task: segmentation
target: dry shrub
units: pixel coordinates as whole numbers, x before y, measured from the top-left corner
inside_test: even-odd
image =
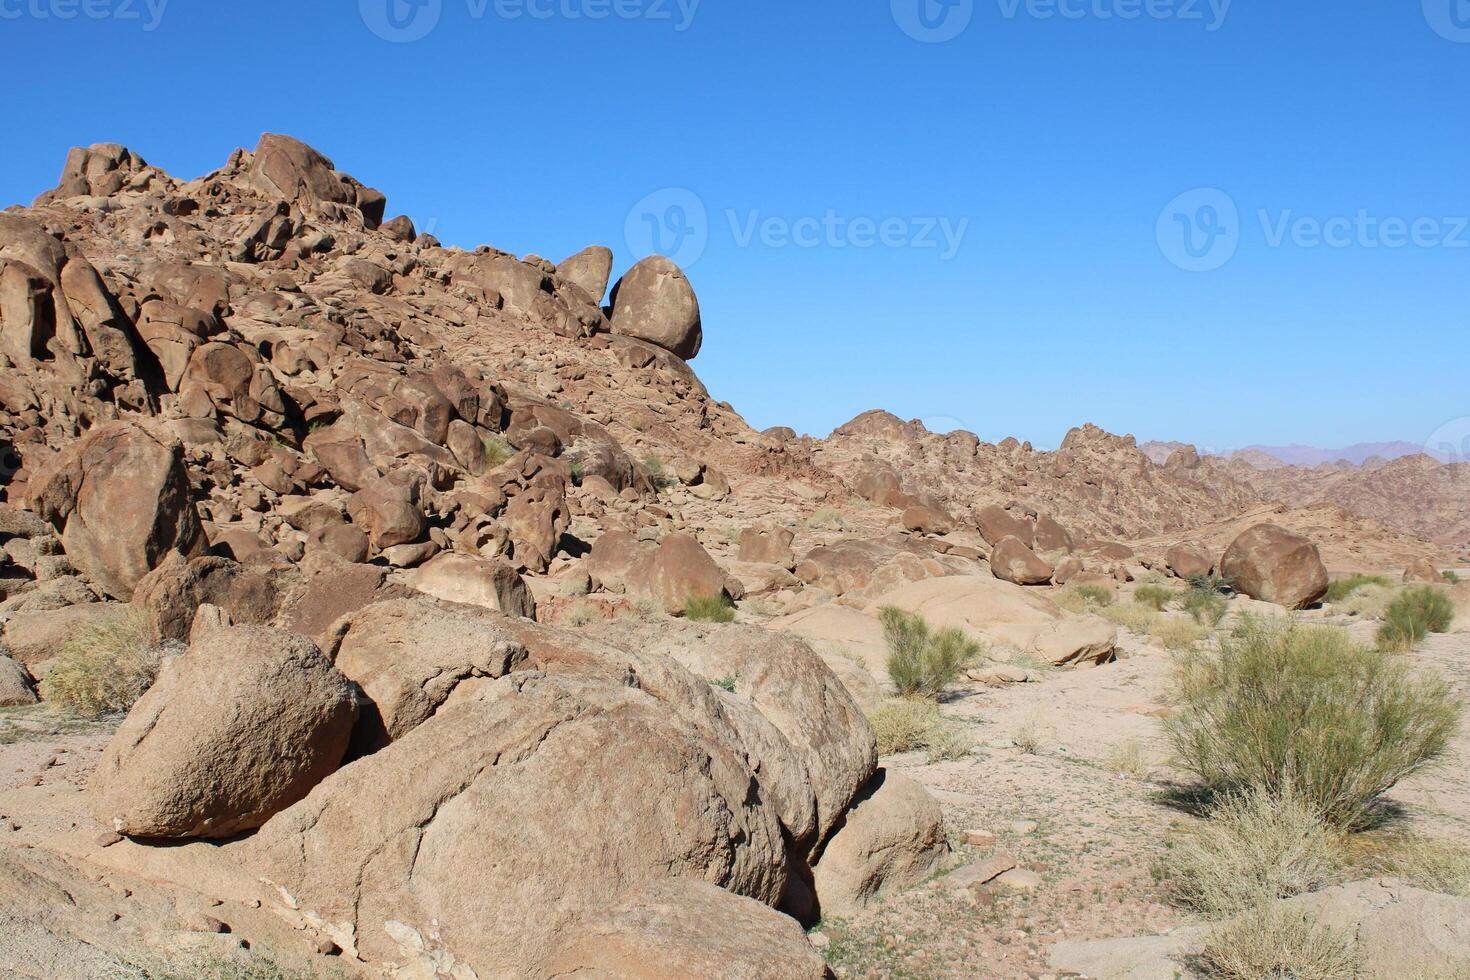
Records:
[[[1289,793],[1279,799],[1260,788],[1221,797],[1209,812],[1208,819],[1195,826],[1183,843],[1168,851],[1164,870],[1176,902],[1213,918],[1229,917],[1276,900],[1316,890],[1334,879],[1333,832],[1310,805]]]
[[[1341,861],[1357,877],[1392,877],[1430,891],[1470,897],[1470,850],[1461,844],[1407,832],[1357,834],[1342,843]]]
[[[1157,611],[1151,607],[1142,605],[1134,601],[1116,603],[1100,610],[1099,614],[1115,625],[1126,628],[1135,633],[1148,635],[1159,615]]]
[[[1157,612],[1163,612],[1178,594],[1174,591],[1161,585],[1141,585],[1133,592],[1133,602],[1148,607]]]
[[[1104,587],[1095,585],[1074,585],[1065,588],[1052,596],[1052,601],[1061,608],[1071,612],[1080,614],[1093,612],[1111,605],[1114,598],[1112,591]]]
[[[900,698],[886,701],[873,712],[870,722],[874,730],[880,755],[890,755],[926,749],[930,763],[967,757],[973,747],[973,741],[963,726],[944,720],[935,701],[919,698]]]
[[[55,707],[89,718],[128,711],[155,682],[164,650],[153,643],[147,620],[138,613],[130,612],[106,622],[79,628],[70,634],[40,688],[43,700]]]
[[[1352,615],[1367,619],[1381,620],[1385,617],[1390,606],[1400,589],[1396,586],[1392,585],[1369,584],[1361,587],[1354,591],[1339,604],[1340,608]]]
[[[1269,905],[1248,911],[1235,918],[1210,927],[1199,961],[1207,974],[1220,980],[1355,980],[1358,974],[1357,960],[1350,937],[1319,922],[1312,916],[1278,906]]]
[[[1151,638],[1165,648],[1172,651],[1192,650],[1206,635],[1206,631],[1196,620],[1173,616],[1160,616],[1155,621],[1150,631]]]
[[[1280,799],[1291,793],[1339,828],[1357,829],[1372,823],[1374,803],[1389,788],[1442,755],[1459,724],[1460,708],[1443,681],[1413,674],[1403,658],[1356,644],[1343,630],[1246,616],[1234,630],[1221,637],[1217,651],[1186,654],[1179,659],[1173,699],[1181,708],[1165,722],[1179,760],[1209,790],[1228,793],[1260,788]]]

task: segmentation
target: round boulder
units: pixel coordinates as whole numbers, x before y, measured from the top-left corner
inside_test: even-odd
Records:
[[[656,345],[687,361],[696,358],[702,346],[702,326],[698,300],[685,274],[670,260],[662,256],[653,256],[638,262],[614,287],[612,293],[612,329],[614,333],[643,340]]]
[[[1329,588],[1329,577],[1317,547],[1308,539],[1273,524],[1260,524],[1244,532],[1229,547],[1220,562],[1220,571],[1236,591],[1252,598],[1278,604],[1290,609],[1303,609],[1321,599]]]
[[[166,663],[155,686],[135,705],[100,760],[90,786],[94,814],[118,833],[145,838],[226,838],[261,826],[272,816],[304,798],[313,787],[338,767],[348,746],[357,713],[354,689],[309,639],[259,626],[213,630],[182,656]]]

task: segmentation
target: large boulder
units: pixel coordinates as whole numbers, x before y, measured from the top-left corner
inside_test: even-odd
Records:
[[[685,878],[650,881],[623,896],[610,907],[577,924],[561,937],[558,950],[535,971],[538,976],[596,978],[600,980],[674,980],[678,978],[718,978],[728,980],[823,980],[830,975],[824,961],[808,941],[796,921],[750,899],[738,896],[710,884]]]
[[[525,976],[558,951],[575,923],[611,906],[637,885],[665,878],[696,878],[772,906],[781,897],[787,874],[781,831],[773,813],[753,791],[752,775],[735,748],[711,734],[719,702],[683,684],[670,704],[651,693],[658,677],[605,674],[594,667],[563,666],[553,673],[513,673],[473,699],[447,705],[395,743],[342,769],[245,845],[242,856],[257,872],[289,893],[304,912],[333,925],[335,939],[346,952],[372,961],[397,960],[430,942],[481,976]],[[565,638],[543,635],[543,642],[559,646]]]
[[[986,543],[994,546],[1007,537],[1016,537],[1028,548],[1035,545],[1035,528],[1031,523],[1017,518],[999,506],[991,505],[976,511],[974,517],[977,526]]]
[[[792,548],[796,534],[789,529],[771,522],[765,522],[744,529],[740,534],[738,557],[742,562],[775,564],[791,570],[796,563]]]
[[[687,361],[696,358],[702,346],[702,326],[698,300],[686,276],[675,263],[662,256],[653,256],[638,262],[614,287],[611,295],[613,333],[646,341],[664,349]]]
[[[32,486],[32,508],[59,530],[66,553],[74,565],[113,598],[129,600],[138,582],[174,551],[190,556],[203,554],[208,546],[191,496],[180,444],[165,445],[139,426],[126,422],[105,423],[65,450],[39,473]]]
[[[0,707],[13,707],[35,704],[37,700],[35,692],[33,679],[23,667],[10,657],[0,653]]]
[[[476,607],[441,604],[424,599],[403,599],[371,605],[339,621],[327,648],[337,669],[358,686],[365,696],[353,741],[353,755],[369,754],[406,735],[455,699],[469,697],[483,685],[518,668],[528,656],[527,649],[499,626],[498,614]]]
[[[1252,598],[1277,604],[1290,609],[1303,609],[1320,600],[1329,588],[1329,577],[1316,545],[1306,538],[1273,524],[1266,523],[1252,527],[1234,540],[1221,559],[1220,571],[1236,591]]]
[[[410,588],[443,601],[480,607],[534,620],[536,613],[535,601],[524,579],[513,566],[503,561],[491,561],[455,553],[445,553],[404,575],[403,581]]]
[[[1164,557],[1169,569],[1179,579],[1189,579],[1194,577],[1208,575],[1214,568],[1213,560],[1200,544],[1193,542],[1181,542],[1171,546]]]
[[[1038,556],[1017,537],[1008,536],[995,543],[989,559],[992,572],[997,578],[1019,585],[1040,585],[1050,582],[1054,569]]]
[[[606,293],[611,274],[614,256],[611,250],[602,246],[591,246],[568,258],[557,266],[557,276],[579,288],[595,303],[600,303]]]
[[[706,598],[725,595],[725,573],[692,535],[680,532],[666,536],[655,550],[638,560],[628,571],[625,580],[628,594],[655,599],[667,613],[674,614],[682,610],[690,598]]]
[[[422,539],[428,527],[421,496],[421,487],[415,480],[398,478],[394,475],[378,478],[353,495],[348,505],[348,511],[354,523],[368,534],[371,547],[379,552],[398,545],[414,543]]]
[[[261,826],[275,814],[297,802],[341,764],[357,713],[352,686],[306,637],[261,627],[242,627],[211,630],[182,656],[166,662],[155,685],[133,708],[99,761],[91,783],[93,813],[119,833],[144,838],[226,838]]]
[[[828,843],[815,869],[815,889],[822,916],[842,917],[856,914],[887,893],[917,884],[936,871],[950,853],[939,803],[920,785],[896,772],[880,769],[852,807],[842,827]]]
[[[222,609],[235,626],[272,625],[281,612],[287,597],[298,586],[301,575],[284,561],[243,565],[225,558],[206,556],[190,560],[175,554],[142,580],[135,590],[132,606],[143,615],[155,641],[187,641],[198,606],[208,604]]]

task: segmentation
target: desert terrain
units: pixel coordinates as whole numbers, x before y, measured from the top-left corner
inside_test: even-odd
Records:
[[[195,180],[168,174],[112,143],[71,150],[56,188],[0,215],[0,436],[5,454],[0,530],[0,974],[23,977],[1135,978],[1230,976],[1219,952],[1232,925],[1274,915],[1338,957],[1330,968],[1283,965],[1275,977],[1470,977],[1470,785],[1465,778],[1470,606],[1465,467],[1420,456],[1355,465],[1261,467],[1170,445],[1166,455],[1081,421],[1054,452],[867,411],[823,438],[752,426],[704,387],[695,368],[705,332],[694,282],[672,262],[594,246],[562,260],[445,247],[315,148],[274,133]],[[1409,685],[1438,707],[1428,747],[1347,819],[1323,812],[1321,873],[1247,906],[1182,901],[1178,855],[1223,823],[1202,800],[1202,768],[1181,753],[1178,728],[1202,710],[1180,681],[1186,665],[1231,657],[1254,629],[1279,638],[1329,636],[1342,661]],[[908,682],[898,662],[907,634],[921,660],[948,643],[954,662]],[[1394,633],[1410,599],[1444,607],[1430,625]],[[1372,687],[1356,702],[1367,717],[1384,696]]]

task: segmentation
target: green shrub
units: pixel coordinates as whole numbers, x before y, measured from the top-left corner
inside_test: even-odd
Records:
[[[1453,570],[1443,571],[1442,576],[1445,582],[1451,584],[1457,584],[1461,582],[1461,577]]]
[[[1443,633],[1448,631],[1454,619],[1454,607],[1448,596],[1441,589],[1424,584],[1406,589],[1395,598],[1386,612],[1385,620],[1378,633],[1379,645],[1386,649],[1398,651],[1411,650],[1431,633]]]
[[[1207,628],[1213,628],[1219,625],[1228,611],[1228,603],[1224,596],[1215,591],[1192,590],[1179,601],[1180,608],[1191,616],[1196,623]]]
[[[908,613],[897,607],[889,606],[882,609],[879,617],[889,651],[887,662],[888,672],[900,695],[935,698],[958,680],[960,674],[979,658],[982,648],[956,627],[933,631],[921,615]]]
[[[1133,597],[1134,602],[1160,612],[1165,610],[1176,595],[1174,591],[1166,587],[1158,585],[1143,585],[1134,590]]]
[[[1391,587],[1393,583],[1386,577],[1379,575],[1355,574],[1332,581],[1323,600],[1330,603],[1339,603],[1366,586],[1372,586]]]
[[[695,622],[730,623],[735,619],[735,610],[725,595],[717,596],[690,596],[683,605],[682,613],[685,619]]]
[[[1197,592],[1203,592],[1224,595],[1234,594],[1234,583],[1231,578],[1213,573],[1205,573],[1191,576],[1187,580],[1191,590]]]
[[[163,650],[152,643],[151,632],[145,619],[139,613],[128,613],[109,621],[76,629],[66,640],[40,688],[43,700],[58,708],[89,718],[128,711],[156,681]]]
[[[1398,782],[1443,754],[1458,725],[1459,708],[1444,683],[1412,674],[1403,659],[1355,644],[1342,629],[1245,618],[1235,630],[1221,637],[1217,651],[1188,654],[1179,661],[1174,694],[1180,710],[1165,722],[1179,760],[1207,788],[1218,793],[1263,789],[1279,799],[1290,792],[1336,826],[1353,829],[1370,823],[1374,801]]]
[[[1233,919],[1214,925],[1207,933],[1199,961],[1209,976],[1221,980],[1357,980],[1358,966],[1351,938],[1312,917],[1285,907],[1267,905],[1253,909]]]
[[[1317,890],[1333,880],[1337,863],[1333,850],[1333,835],[1321,817],[1308,805],[1288,791],[1280,799],[1257,787],[1241,793],[1222,796],[1182,843],[1166,852],[1163,871],[1175,901],[1211,918],[1224,918],[1275,900]]]

